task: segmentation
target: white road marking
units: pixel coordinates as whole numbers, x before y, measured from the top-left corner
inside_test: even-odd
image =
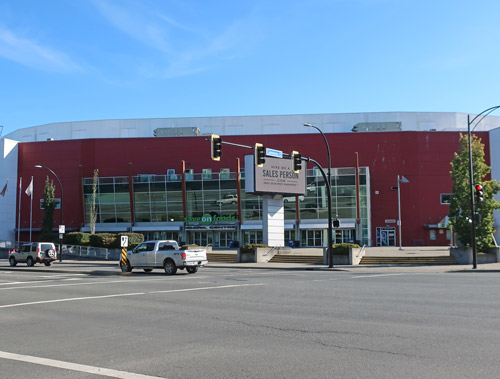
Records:
[[[132,280],[135,282],[141,282],[154,281],[167,280],[167,278],[155,278],[153,279],[125,279],[110,281],[91,282],[77,283],[68,283],[48,284],[41,287],[40,285],[34,286],[29,286],[0,288],[0,291],[5,290],[23,289],[38,288],[58,287],[79,286],[90,285],[103,284],[118,283],[129,282]],[[29,284],[37,282],[30,281],[32,282],[18,282],[0,283],[0,285]],[[170,279],[171,282],[173,280],[178,281],[183,280],[187,280],[188,278],[179,277]],[[207,277],[199,276],[197,278],[203,279]],[[48,283],[50,281],[43,281],[44,283]],[[191,279],[194,277],[188,277]]]
[[[119,297],[130,296],[143,295],[146,293],[129,293],[125,294],[120,294],[106,295],[87,297],[70,298],[60,299],[48,300],[33,302],[22,303],[2,305],[1,304],[0,308],[6,308],[23,306],[30,305],[63,302],[71,301],[86,300],[99,299],[106,298]]]
[[[255,284],[251,284],[233,285],[217,286],[211,287],[207,287],[191,288],[185,289],[169,290],[155,291],[149,292],[150,294],[155,293],[164,293],[185,292],[191,291],[208,290],[213,289],[228,288],[239,287],[256,286],[265,285],[262,283],[257,283]]]
[[[349,278],[367,278],[376,277],[388,276],[392,276],[411,275],[415,275],[415,273],[394,273],[390,274],[380,274],[364,275],[352,276]]]
[[[96,296],[86,297],[68,298],[49,300],[40,301],[23,303],[9,304],[5,305],[0,305],[0,308],[8,308],[24,306],[33,305],[43,304],[64,302],[73,301],[88,300],[109,298],[118,297],[133,296],[149,294],[163,293],[186,292],[190,291],[211,290],[216,289],[231,288],[252,286],[256,286],[265,285],[262,283],[255,284],[229,285],[221,286],[203,287],[173,290],[157,291],[134,293],[117,294]]]
[[[116,378],[131,379],[136,379],[161,378],[159,377],[139,374],[111,369],[104,368],[56,360],[43,358],[35,356],[31,356],[11,353],[2,351],[0,351],[0,358],[19,361],[63,369],[88,373]]]
[[[327,281],[346,280],[350,279],[369,278],[378,277],[391,276],[412,275],[421,275],[426,273],[410,273],[406,272],[408,273],[393,273],[377,274],[373,274],[359,275],[344,277],[338,277],[327,279],[320,279],[312,280],[312,282],[321,282]]]
[[[52,280],[48,280],[28,281],[22,281],[12,282],[0,283],[0,285],[5,285],[24,284],[43,283],[49,283],[55,281],[59,282],[64,280],[65,281],[72,281],[77,280],[81,280],[84,278],[57,278],[59,279]]]

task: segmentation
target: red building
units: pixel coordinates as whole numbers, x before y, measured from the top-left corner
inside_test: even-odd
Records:
[[[385,132],[332,133],[326,135],[332,153],[332,168],[355,168],[357,164],[368,169],[366,202],[370,244],[377,245],[377,233],[393,230],[396,238],[392,240],[392,232],[387,235],[391,240],[384,243],[398,244],[398,175],[407,178],[410,183],[400,183],[402,235],[402,245],[408,246],[449,244],[449,234],[441,223],[448,213],[447,199],[451,191],[450,164],[458,148],[459,132],[413,131]],[[87,225],[84,208],[85,202],[83,179],[92,178],[94,169],[99,169],[99,179],[118,177],[128,178],[130,182],[139,175],[166,175],[169,169],[179,173],[197,174],[209,169],[216,173],[227,168],[232,173],[237,173],[243,156],[253,151],[223,144],[223,155],[220,162],[212,161],[210,157],[210,144],[205,137],[188,137],[93,139],[50,141],[19,143],[18,162],[18,175],[23,181],[23,190],[34,177],[34,199],[32,229],[35,238],[41,227],[43,210],[39,208],[46,176],[53,178],[49,172],[35,167],[41,165],[54,171],[61,182],[64,190],[63,208],[66,231],[79,230]],[[312,157],[324,167],[328,166],[325,144],[319,134],[292,134],[288,135],[252,135],[223,137],[223,141],[252,146],[258,142],[266,146],[286,152],[299,151],[303,157]],[[29,198],[22,194],[22,204],[20,218],[21,240],[28,240],[30,216]],[[485,144],[486,162],[489,165],[489,133],[477,133]],[[185,217],[188,198],[183,188],[183,213]],[[56,209],[54,218],[58,224],[61,210]],[[177,220],[175,225],[181,225],[177,230],[182,233],[182,220]],[[61,196],[56,180],[56,198]],[[133,191],[130,191],[130,202],[134,204]],[[297,212],[296,223],[300,221],[300,212]],[[237,232],[232,239],[241,239]],[[105,223],[101,223],[101,230],[105,229]],[[155,227],[149,223],[150,232]]]

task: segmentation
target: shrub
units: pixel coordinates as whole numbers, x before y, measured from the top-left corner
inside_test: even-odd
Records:
[[[90,235],[90,246],[96,247],[111,248],[121,248],[121,236],[127,236],[129,237],[127,250],[130,250],[136,247],[136,246],[144,241],[144,236],[140,233],[121,233],[117,234],[107,233],[97,233],[99,234]]]
[[[144,242],[144,235],[140,233],[119,233],[114,235],[114,238],[109,246],[106,247],[113,248],[121,248],[121,236],[128,236],[128,245],[127,250],[131,250],[141,243]]]
[[[106,248],[110,246],[115,238],[115,234],[107,233],[100,233],[96,234],[90,235],[89,242],[90,246],[97,247],[102,247]]]
[[[269,246],[265,244],[247,244],[240,247],[240,252],[243,253],[249,253],[253,251],[257,248],[269,248]]]
[[[71,232],[64,235],[63,242],[64,244],[73,245],[84,246],[88,246],[89,244],[90,233],[75,232]]]
[[[185,244],[180,247],[181,250],[187,250],[192,248],[194,249],[199,248],[199,245],[195,244]]]
[[[333,254],[336,255],[349,255],[349,249],[352,248],[357,248],[361,247],[357,244],[345,243],[342,243],[338,244],[333,244],[332,246]]]

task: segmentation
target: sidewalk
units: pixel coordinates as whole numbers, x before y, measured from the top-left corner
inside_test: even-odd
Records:
[[[365,273],[435,273],[458,272],[496,272],[500,273],[500,263],[495,263],[481,264],[474,270],[471,265],[454,265],[450,266],[444,265],[364,265],[360,266],[340,265],[336,265],[331,269],[327,265],[315,264],[275,263],[235,263],[213,262],[206,265],[202,270],[212,268],[235,269],[253,269],[276,270],[309,271],[339,271],[356,273],[360,274]],[[49,268],[38,264],[33,267],[28,267],[24,264],[19,264],[15,267],[10,267],[8,260],[4,259],[0,259],[0,271],[23,271],[48,272],[76,274],[97,275],[130,275],[130,273],[122,273],[120,269],[117,261],[62,260],[64,262],[55,262]],[[134,273],[143,273],[143,270],[136,269]],[[156,270],[152,272],[161,272],[161,270]]]

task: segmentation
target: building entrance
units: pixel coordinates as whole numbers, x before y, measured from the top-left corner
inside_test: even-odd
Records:
[[[213,232],[211,231],[192,231],[188,232],[188,238],[189,244],[195,244],[199,246],[205,246],[212,245],[213,238],[212,237]]]
[[[235,235],[236,233],[233,231],[216,231],[215,233],[214,231],[214,236],[213,247],[217,247],[224,248],[230,247],[230,242],[236,240]]]
[[[377,246],[396,246],[396,232],[395,227],[376,227],[376,232]]]

